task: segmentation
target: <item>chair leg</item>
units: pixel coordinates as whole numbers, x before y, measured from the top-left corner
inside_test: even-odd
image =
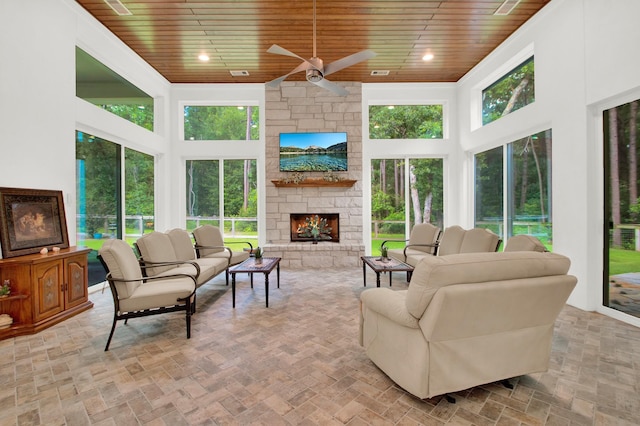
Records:
[[[186,304],[186,323],[187,335],[187,339],[190,339],[191,335],[191,312],[192,308],[191,307],[191,303],[189,299],[187,299]]]
[[[228,269],[226,271],[225,269],[226,282],[227,287],[229,284],[229,273]]]
[[[115,330],[117,319],[115,315],[114,314],[113,324],[105,347],[105,351],[108,351],[109,346],[113,336]]]

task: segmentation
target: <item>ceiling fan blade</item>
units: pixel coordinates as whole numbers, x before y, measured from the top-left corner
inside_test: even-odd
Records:
[[[303,58],[294,53],[275,44],[274,44],[266,51],[269,53],[276,54],[293,57],[297,58],[303,61],[307,60]]]
[[[272,87],[276,87],[289,76],[298,72],[306,70],[308,66],[307,61],[303,62],[290,72],[282,76],[270,81],[266,83],[266,85]]]
[[[322,88],[330,91],[340,96],[345,96],[349,95],[349,92],[345,89],[325,79],[315,82],[311,82],[314,84]]]
[[[324,67],[324,76],[331,74],[348,67],[360,62],[373,58],[377,55],[374,51],[370,50],[364,50],[335,61],[328,64]]]

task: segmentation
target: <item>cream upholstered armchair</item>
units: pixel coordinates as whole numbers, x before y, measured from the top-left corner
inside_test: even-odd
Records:
[[[177,274],[158,277],[143,277],[139,263],[131,247],[124,240],[112,239],[105,242],[99,251],[98,257],[107,272],[106,278],[110,287],[114,303],[114,314],[112,327],[105,348],[107,352],[116,327],[117,320],[125,320],[125,325],[128,319],[177,311],[185,311],[187,338],[191,336],[191,316],[195,299],[196,281],[195,276],[184,274]]]
[[[360,324],[360,342],[369,358],[398,385],[419,398],[429,398],[548,369],[555,321],[576,284],[576,277],[567,274],[570,264],[569,259],[556,253],[528,251],[455,254],[444,256],[426,256],[415,268],[408,290],[395,291],[383,287],[364,290],[361,295]]]
[[[407,244],[404,248],[388,249],[388,256],[415,267],[425,254],[432,255],[436,253],[438,243],[441,233],[440,228],[428,223],[414,225],[412,229],[408,240],[401,240]],[[380,247],[387,247],[388,243],[399,240],[384,240]]]
[[[195,247],[198,258],[212,258],[223,257],[229,259],[229,267],[238,264],[249,258],[250,254],[253,249],[251,242],[237,242],[248,245],[250,251],[235,251],[226,246],[223,237],[222,233],[219,228],[212,225],[202,225],[194,230],[193,234],[195,242]]]

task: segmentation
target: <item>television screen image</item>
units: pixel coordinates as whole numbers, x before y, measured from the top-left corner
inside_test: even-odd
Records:
[[[281,133],[279,142],[280,152],[280,171],[295,172],[330,171],[347,171],[347,136],[346,132],[316,132],[312,133]]]

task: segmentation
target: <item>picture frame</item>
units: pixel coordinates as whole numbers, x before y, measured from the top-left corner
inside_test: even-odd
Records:
[[[0,192],[0,241],[2,245],[2,258],[7,258],[40,252],[45,247],[49,249],[53,247],[68,248],[69,244],[63,197],[62,191],[1,187]]]

